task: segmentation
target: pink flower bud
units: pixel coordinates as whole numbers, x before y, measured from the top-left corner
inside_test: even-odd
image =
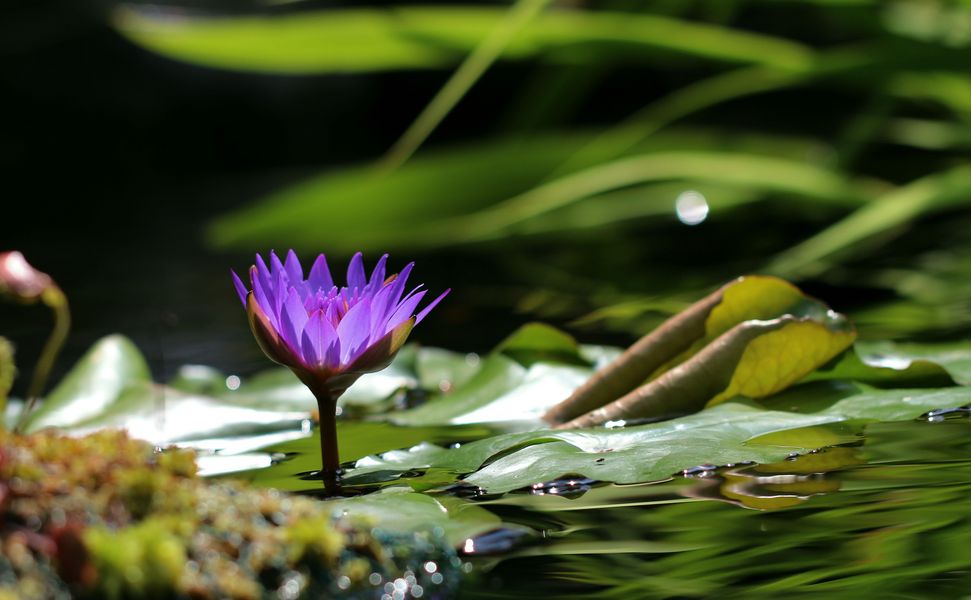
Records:
[[[0,294],[11,296],[18,300],[25,302],[33,302],[39,299],[43,293],[54,285],[50,276],[37,270],[29,264],[19,250],[10,252],[0,253]]]

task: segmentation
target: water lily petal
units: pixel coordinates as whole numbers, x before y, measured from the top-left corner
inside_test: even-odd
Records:
[[[363,263],[363,256],[361,252],[357,252],[352,258],[349,264],[347,274],[347,287],[350,291],[359,293],[363,291],[367,281],[366,275]]]
[[[285,365],[291,365],[294,359],[288,348],[281,340],[276,328],[270,322],[268,316],[259,305],[254,294],[250,293],[247,298],[247,313],[250,326],[256,340],[261,349],[272,361]]]
[[[395,355],[407,339],[414,324],[414,319],[408,319],[380,338],[371,341],[367,349],[350,364],[345,367],[346,371],[352,373],[356,372],[360,373],[371,372],[383,369],[392,361]]]
[[[392,297],[394,290],[393,286],[389,284],[383,287],[375,294],[371,300],[371,339],[374,340],[384,335],[388,317],[392,314],[397,303],[392,301]]]
[[[340,339],[341,346],[340,363],[345,364],[350,362],[366,348],[370,335],[371,311],[370,299],[364,298],[349,309],[337,326],[337,332]]]
[[[391,316],[398,305],[402,294],[405,288],[409,276],[414,267],[415,263],[410,261],[402,270],[393,281],[389,284],[392,288],[389,294],[388,303],[384,312],[379,319],[386,320]]]
[[[257,268],[257,273],[259,281],[263,284],[264,291],[268,293],[272,292],[272,280],[271,273],[266,263],[261,255],[257,253],[255,265]],[[251,280],[253,277],[251,273]]]
[[[250,270],[250,277],[253,288],[254,299],[273,326],[278,328],[278,322],[274,311],[275,301],[272,295],[268,290],[272,289],[262,278],[258,266],[252,266]]]
[[[285,273],[285,269],[282,262],[278,256],[275,252],[275,250],[270,250],[270,261],[271,275],[275,284],[277,280],[278,275]]]
[[[312,292],[323,290],[325,293],[331,290],[334,286],[333,280],[324,254],[320,254],[312,265],[307,281]]]
[[[304,359],[309,366],[316,368],[322,367],[331,368],[337,368],[338,362],[335,358],[339,356],[340,344],[338,334],[332,325],[326,320],[321,312],[317,311],[309,317],[302,335],[301,348]]]
[[[294,354],[300,349],[303,331],[308,320],[308,313],[300,299],[298,291],[291,287],[287,298],[281,311],[280,326],[280,332],[285,342],[294,350]]]
[[[235,271],[231,271],[234,286],[237,293],[245,309],[246,306],[246,298],[249,293],[245,285]]]
[[[291,248],[288,252],[284,266],[288,281],[291,286],[297,286],[303,282],[303,272],[302,267],[296,254]]]
[[[273,313],[276,318],[276,324],[279,325],[280,321],[280,315],[285,301],[288,294],[288,287],[286,283],[286,275],[281,266],[279,270],[274,268],[273,275],[273,292],[271,297],[272,303]],[[275,262],[279,262],[278,258]]]
[[[403,300],[389,319],[385,329],[385,333],[389,332],[402,323],[412,317],[417,306],[427,292],[423,291],[416,293],[413,292]]]
[[[448,288],[439,296],[430,303],[420,312],[416,316],[415,324],[420,323],[429,312],[443,299],[451,292],[450,288]]]
[[[380,289],[384,282],[386,271],[386,265],[389,255],[385,253],[379,260],[373,269],[371,277],[367,285],[365,290],[368,295],[372,296]]]

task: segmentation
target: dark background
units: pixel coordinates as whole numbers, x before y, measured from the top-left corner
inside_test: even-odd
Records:
[[[57,371],[62,372],[97,338],[116,331],[129,335],[148,356],[157,378],[164,380],[181,364],[202,363],[245,374],[266,365],[251,339],[230,284],[228,269],[246,270],[252,254],[217,252],[205,244],[202,231],[211,218],[326,167],[376,159],[387,150],[444,82],[449,72],[426,71],[310,76],[291,76],[232,73],[178,63],[133,46],[107,25],[111,2],[22,1],[0,8],[0,90],[4,117],[0,140],[0,169],[4,178],[1,250],[20,249],[32,264],[53,276],[70,298],[75,327]],[[676,68],[617,64],[587,73],[589,93],[565,99],[529,87],[546,68],[528,63],[501,63],[490,70],[431,137],[428,146],[513,130],[528,132],[560,127],[600,126],[616,122],[656,98],[715,72],[712,65],[684,59]],[[482,290],[504,285],[517,262],[561,259],[577,252],[594,272],[615,250],[583,239],[561,244],[539,239],[507,247],[391,257],[397,269],[412,257],[420,261],[415,276],[433,291],[451,286],[454,294],[415,335],[425,343],[483,352],[531,316],[512,307],[530,283],[521,280],[504,295],[486,298]],[[827,223],[791,217],[785,205],[742,210],[722,230],[702,227],[688,231],[673,222],[633,229],[628,240],[655,239],[658,252],[644,254],[644,262],[666,261],[672,274],[711,266],[726,248],[741,257],[724,268],[724,279]],[[719,124],[728,131],[752,129],[833,139],[873,100],[861,91],[832,88],[798,88],[721,105],[686,119],[687,123]],[[808,3],[732,3],[720,18],[719,2],[661,3],[653,9],[689,18],[731,19],[732,26],[801,40],[819,47],[848,42],[871,28],[865,8],[844,10],[839,21]],[[0,306],[0,331],[15,341],[22,370],[32,364],[50,325],[43,307]],[[903,183],[923,173],[939,159],[920,150],[874,147],[853,167]],[[888,296],[888,291],[809,279],[803,285],[845,311]],[[279,6],[197,3],[195,9],[217,11],[289,11],[338,5],[306,2]],[[622,343],[634,338],[631,333],[587,330],[584,340]],[[887,247],[883,261],[939,243],[929,238],[902,248]],[[739,236],[756,209],[759,222],[773,222],[772,231]],[[549,319],[563,326],[578,314],[558,314]],[[330,256],[334,271],[349,257]],[[327,251],[327,231],[322,228],[319,249]]]

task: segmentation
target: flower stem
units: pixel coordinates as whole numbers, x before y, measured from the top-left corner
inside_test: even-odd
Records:
[[[36,364],[28,391],[26,404],[18,419],[14,431],[21,432],[26,425],[38,399],[42,394],[52,367],[66,340],[70,329],[70,313],[66,297],[56,285],[51,284],[42,294],[41,301],[51,309],[54,317],[54,326],[52,332],[47,341]]]
[[[328,495],[337,495],[341,492],[340,479],[340,464],[336,425],[336,398],[323,386],[315,386],[312,390],[317,398],[319,414],[319,431],[322,465],[320,473],[323,481],[325,490]]]

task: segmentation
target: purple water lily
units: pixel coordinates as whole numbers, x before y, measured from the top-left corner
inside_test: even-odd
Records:
[[[386,276],[387,255],[381,256],[368,279],[361,253],[355,254],[348,267],[346,287],[335,286],[324,254],[319,255],[306,276],[294,251],[290,249],[284,262],[271,250],[269,266],[259,253],[249,271],[251,285],[249,289],[236,273],[232,273],[235,288],[248,315],[251,328],[261,348],[270,359],[288,367],[308,386],[317,398],[320,411],[322,448],[325,482],[331,477],[336,478],[338,467],[334,416],[337,399],[360,375],[387,367],[414,327],[448,294],[447,290],[418,311],[418,307],[427,293],[420,285],[405,293],[408,278],[415,263],[409,263],[400,273]]]

